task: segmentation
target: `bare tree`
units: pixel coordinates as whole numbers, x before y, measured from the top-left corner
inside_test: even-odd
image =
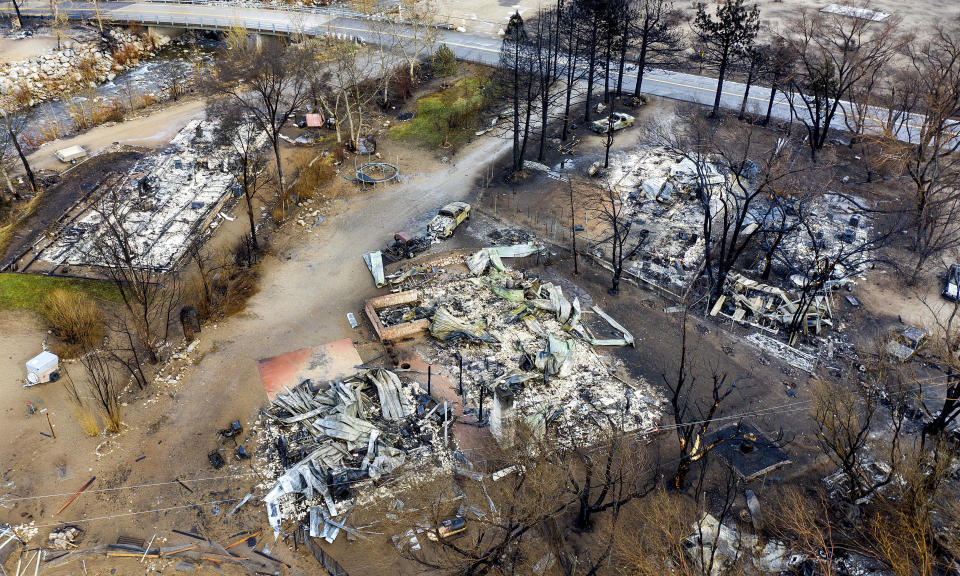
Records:
[[[422,60],[428,56],[432,57],[438,36],[438,30],[435,22],[438,8],[433,0],[414,1],[406,0],[401,0],[399,6],[401,13],[401,19],[391,22],[391,34],[394,38],[393,47],[397,49],[407,64],[410,81],[415,82],[417,78],[417,70]]]
[[[698,397],[703,394],[694,376],[690,376],[688,364],[687,317],[688,305],[682,314],[680,352],[676,377],[670,380],[665,373],[663,377],[670,392],[668,400],[680,451],[677,469],[670,483],[672,490],[681,491],[687,489],[687,477],[693,464],[703,460],[718,446],[725,440],[718,435],[711,440],[708,436],[710,429],[718,415],[722,404],[734,391],[736,382],[728,383],[726,374],[722,374],[714,370],[711,375],[708,398],[705,403]],[[739,432],[741,423],[737,423],[734,435]],[[689,289],[685,301],[689,297]]]
[[[586,31],[584,22],[580,17],[581,13],[578,3],[574,2],[563,7],[558,14],[559,18],[558,50],[557,59],[563,61],[564,67],[558,69],[558,76],[562,76],[564,85],[564,98],[561,137],[562,142],[567,140],[572,120],[571,110],[573,95],[584,76],[587,72],[581,61],[584,53],[583,46],[586,42],[585,37]]]
[[[527,138],[529,132],[536,85],[534,49],[529,38],[523,18],[516,12],[511,16],[507,26],[501,50],[500,67],[505,73],[500,84],[500,88],[510,101],[512,108],[512,172],[517,173],[522,170]]]
[[[711,116],[716,117],[719,113],[720,103],[725,76],[732,63],[742,57],[753,44],[759,30],[759,8],[755,5],[749,7],[744,4],[744,0],[732,0],[717,6],[715,15],[708,14],[704,3],[698,3],[694,26],[694,31],[697,37],[697,49],[706,63],[717,70],[718,82]]]
[[[60,10],[60,0],[48,0],[48,5],[51,15],[52,23],[57,40],[57,48],[59,51],[62,47],[63,34],[64,29],[69,20],[69,14]]]
[[[956,115],[960,107],[960,30],[938,27],[926,39],[908,46],[910,69],[898,80],[899,96],[891,99],[891,104],[898,105],[900,112],[884,133],[883,147],[886,157],[894,159],[900,171],[910,179],[912,193],[906,199],[907,209],[912,219],[911,247],[915,255],[915,264],[909,277],[911,283],[916,283],[929,260],[960,245],[960,138],[956,138]]]
[[[581,47],[587,51],[587,60],[588,64],[586,68],[587,84],[584,113],[584,122],[588,124],[591,120],[591,109],[594,86],[597,73],[597,54],[599,45],[607,45],[605,35],[612,30],[611,24],[615,19],[612,13],[612,6],[616,0],[577,0],[573,9],[576,13],[574,17],[580,19],[586,23],[587,30],[584,35],[585,42],[581,43]]]
[[[131,362],[131,372],[142,386],[147,382],[140,368],[142,358],[151,364],[158,363],[161,344],[168,339],[171,322],[171,310],[175,307],[179,289],[175,276],[171,274],[162,277],[147,251],[149,247],[143,245],[135,225],[128,221],[128,210],[117,191],[104,195],[94,208],[101,221],[100,233],[91,245],[87,256],[90,261],[100,265],[103,272],[116,288],[121,299],[121,312],[118,316],[118,329],[125,335],[129,345],[128,351],[133,355]]]
[[[832,505],[828,497],[819,491],[809,496],[796,487],[789,487],[775,499],[776,507],[772,513],[773,532],[783,539],[792,543],[800,552],[804,553],[816,569],[816,573],[826,576],[833,576],[836,572],[836,561],[841,552],[841,545],[839,541],[841,535],[831,520]]]
[[[239,186],[245,202],[250,230],[250,235],[253,249],[258,252],[259,246],[254,208],[254,202],[260,199],[260,194],[270,182],[266,158],[264,154],[265,135],[256,125],[247,118],[242,108],[229,101],[216,102],[210,107],[213,113],[207,115],[220,118],[220,124],[217,133],[217,143],[223,145],[232,153],[232,157],[227,160]]]
[[[0,108],[0,114],[3,118],[5,131],[1,134],[6,137],[0,139],[0,149],[6,151],[8,146],[13,148],[18,156],[26,174],[32,191],[37,194],[40,190],[37,184],[36,178],[23,149],[19,141],[18,134],[22,131],[25,126],[25,119],[22,115],[14,117],[7,113],[4,109]],[[10,185],[10,190],[16,199],[19,199],[19,195]]]
[[[702,235],[704,242],[704,269],[709,281],[709,305],[721,296],[728,276],[745,253],[754,247],[766,228],[764,224],[781,213],[782,207],[770,200],[786,188],[795,191],[814,187],[811,181],[803,182],[800,177],[806,170],[804,164],[793,162],[782,151],[790,144],[785,138],[771,143],[759,128],[752,125],[716,125],[689,109],[677,112],[680,120],[667,124],[652,125],[648,130],[651,143],[664,147],[689,161],[695,170],[693,182],[688,183],[696,194],[703,214]]]
[[[14,10],[13,16],[11,16],[12,26],[13,29],[20,29],[22,26],[22,18],[19,5],[17,0],[11,0]]]
[[[810,315],[818,300],[829,297],[827,293],[835,285],[854,273],[865,268],[877,258],[878,250],[888,242],[892,232],[874,229],[862,234],[856,233],[851,237],[841,234],[837,237],[830,237],[822,226],[822,215],[815,210],[812,202],[798,201],[792,205],[796,214],[791,237],[779,246],[775,259],[803,279],[796,289],[797,301],[792,315],[786,325],[790,344],[794,344],[801,335],[809,332],[810,324],[819,322],[819,315]],[[842,199],[848,198],[828,192],[821,192]],[[866,208],[854,202],[856,207],[867,212]],[[798,245],[807,247],[802,250],[797,250]]]
[[[635,256],[643,245],[647,235],[642,231],[631,238],[631,233],[634,221],[632,203],[625,199],[615,185],[610,184],[588,191],[585,196],[588,211],[603,224],[605,236],[596,243],[599,247],[610,243],[610,251],[607,259],[613,273],[608,294],[619,295],[619,288],[625,262]]]
[[[788,86],[792,78],[794,67],[795,58],[792,52],[792,46],[778,33],[767,46],[766,66],[761,71],[761,76],[770,83],[770,93],[763,125],[769,124],[778,90],[783,86]]]
[[[680,55],[684,47],[684,34],[680,27],[681,13],[675,9],[671,0],[635,0],[637,16],[632,25],[634,29],[634,37],[640,40],[637,54],[637,77],[634,89],[634,96],[640,97],[645,68],[650,64],[664,66]],[[618,95],[621,87],[618,82]],[[621,77],[623,72],[621,64]]]
[[[540,132],[537,159],[540,163],[545,160],[547,133],[550,112],[555,104],[555,98],[559,95],[554,89],[559,82],[559,76],[557,64],[558,56],[557,51],[560,45],[558,38],[561,34],[560,23],[561,17],[554,9],[540,12],[534,25],[533,54],[533,61],[532,70],[536,79],[540,111],[539,128]]]
[[[286,185],[280,148],[280,132],[292,117],[296,109],[304,104],[309,94],[310,80],[315,59],[312,53],[297,46],[286,48],[277,43],[268,43],[257,50],[248,39],[240,49],[229,50],[223,53],[218,63],[214,88],[218,93],[233,100],[267,136],[273,150],[277,173],[277,182],[282,203],[286,198]]]
[[[829,131],[841,109],[842,100],[850,95],[851,91],[889,58],[902,43],[895,35],[897,23],[896,18],[889,18],[878,25],[867,19],[847,17],[843,15],[804,11],[789,25],[791,52],[796,56],[796,68],[790,84],[795,88],[795,97],[789,100],[794,114],[806,128],[812,159],[826,143]]]
[[[888,423],[890,437],[884,439],[884,444],[888,444],[887,461],[882,463],[886,471],[875,473],[870,454],[870,440],[875,427],[884,425],[879,421],[884,416],[878,395],[872,391],[849,387],[839,383],[821,380],[813,388],[813,414],[817,425],[818,441],[823,451],[841,471],[845,485],[839,494],[851,504],[860,503],[893,480],[900,455],[900,435],[903,422],[902,406],[895,405]]]
[[[335,118],[338,142],[342,142],[342,127],[346,126],[349,131],[349,146],[354,149],[358,149],[360,139],[365,133],[364,123],[369,107],[378,97],[378,91],[374,81],[369,78],[367,67],[370,63],[364,50],[354,45],[339,42],[329,45],[323,53],[327,66],[325,71],[313,84],[313,94],[320,102],[330,117]]]

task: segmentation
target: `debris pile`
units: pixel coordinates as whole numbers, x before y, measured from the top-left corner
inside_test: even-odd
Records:
[[[95,240],[107,234],[102,213],[109,213],[111,219],[118,219],[130,236],[131,247],[136,251],[141,265],[159,269],[170,269],[184,253],[194,237],[206,229],[218,225],[214,221],[229,195],[234,178],[229,169],[235,153],[230,146],[219,147],[214,143],[219,122],[193,120],[186,125],[162,152],[142,159],[131,173],[137,177],[128,178],[118,189],[115,196],[107,194],[100,201],[100,210],[92,209],[77,219],[69,234],[62,234],[42,255],[43,260],[59,265],[105,265],[95,250]],[[265,135],[259,136],[265,144]]]
[[[49,548],[57,550],[65,550],[77,548],[77,543],[82,537],[82,530],[75,526],[64,526],[53,531],[48,535]]]
[[[529,246],[486,248],[465,259],[469,274],[449,271],[421,288],[421,306],[436,309],[430,328],[434,346],[427,354],[451,376],[460,374],[456,354],[463,358],[463,406],[477,407],[476,414],[481,419],[481,397],[496,405],[498,396],[511,396],[511,414],[500,414],[504,419],[521,420],[540,434],[550,425],[564,441],[589,440],[592,426],[583,424],[604,414],[626,430],[653,428],[658,422],[660,397],[645,381],[629,384],[616,377],[593,346],[633,344],[633,336],[597,307],[584,311],[579,296],[568,300],[561,287],[507,268],[500,259],[501,254],[524,254]]]
[[[395,373],[381,369],[372,369],[341,381],[316,385],[307,379],[284,394],[278,395],[265,415],[266,421],[261,428],[260,446],[268,446],[266,474],[277,481],[264,497],[271,527],[279,533],[285,521],[308,522],[310,535],[333,541],[345,522],[335,520],[347,512],[353,495],[407,464],[416,468],[438,467],[443,459],[433,457],[443,451],[437,424],[447,415],[437,411],[437,404],[421,391],[418,383],[402,381]]]
[[[419,306],[403,305],[399,306],[377,310],[377,313],[383,325],[388,327],[411,321],[433,317],[434,309]]]
[[[734,322],[748,324],[773,334],[777,333],[780,327],[789,327],[796,322],[801,330],[819,335],[824,327],[832,327],[833,304],[831,290],[822,290],[805,298],[794,295],[780,288],[752,280],[738,273],[732,273],[728,275],[725,293],[715,302],[710,311],[711,316],[719,315],[730,319]]]
[[[758,573],[783,573],[800,565],[807,557],[792,554],[784,544],[776,541],[764,541],[740,528],[732,528],[710,514],[704,514],[702,518],[693,525],[693,534],[684,541],[683,545],[689,557],[702,572],[707,572],[709,567],[710,576],[718,576],[725,573],[741,559],[748,558]]]
[[[636,223],[626,245],[633,245],[643,236],[642,247],[632,262],[626,263],[625,272],[657,285],[677,291],[695,277],[703,262],[704,239],[699,235],[703,227],[704,209],[696,193],[701,178],[694,162],[662,148],[642,148],[627,154],[621,153],[613,161],[606,177],[608,184],[617,190],[629,212],[628,217]],[[712,187],[725,182],[718,166],[706,163],[703,168],[705,184]],[[711,203],[720,203],[719,194],[711,194]]]

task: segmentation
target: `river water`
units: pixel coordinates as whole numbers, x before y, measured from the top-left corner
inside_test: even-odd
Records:
[[[169,99],[169,91],[174,77],[183,91],[192,91],[212,65],[213,53],[223,42],[199,37],[164,48],[148,60],[118,74],[113,80],[97,87],[93,96],[98,103],[120,101],[129,111],[130,101],[141,102],[145,96],[158,101]],[[86,106],[91,95],[86,91],[79,91],[67,98],[43,103],[26,112],[27,125],[23,133],[26,145],[45,139],[44,135],[55,134],[62,137],[75,132],[70,112],[73,104]]]

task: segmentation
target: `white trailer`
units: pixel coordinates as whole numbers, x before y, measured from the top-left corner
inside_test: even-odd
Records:
[[[43,383],[54,382],[59,379],[59,360],[58,356],[48,351],[44,351],[30,360],[26,363],[27,373],[27,382],[26,386],[31,386]]]

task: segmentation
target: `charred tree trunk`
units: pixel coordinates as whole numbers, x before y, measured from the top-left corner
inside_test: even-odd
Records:
[[[591,35],[591,39],[589,49],[590,53],[589,60],[587,84],[587,92],[585,104],[585,109],[584,122],[588,124],[591,120],[591,102],[594,82],[596,63],[596,45],[599,23],[599,15],[595,13],[593,17],[593,21]]]

